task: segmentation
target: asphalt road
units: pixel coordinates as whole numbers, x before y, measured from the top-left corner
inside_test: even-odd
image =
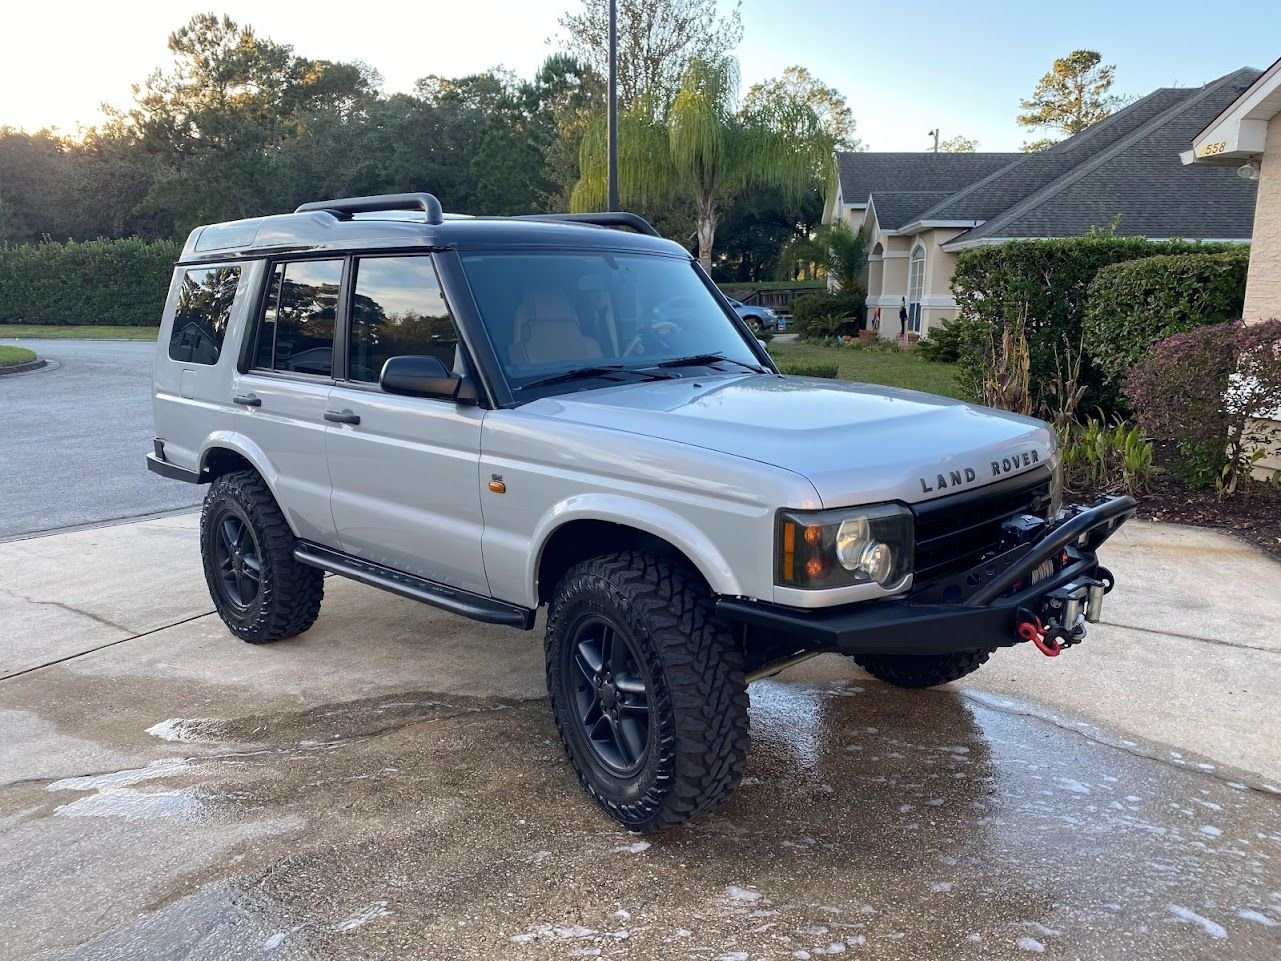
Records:
[[[200,490],[147,472],[143,459],[154,435],[150,393],[151,367],[155,347],[148,341],[5,341],[32,349],[56,366],[33,372],[0,376],[0,410],[4,411],[0,433],[0,539],[104,521],[141,516],[199,505]]]

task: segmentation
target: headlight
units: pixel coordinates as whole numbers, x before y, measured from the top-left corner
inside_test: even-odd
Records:
[[[894,504],[816,512],[783,511],[778,514],[776,554],[776,581],[778,585],[810,590],[828,589],[874,583],[888,588],[900,583],[912,571],[914,542],[912,513],[904,507]]]

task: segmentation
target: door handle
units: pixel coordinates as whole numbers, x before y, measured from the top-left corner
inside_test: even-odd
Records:
[[[360,416],[347,409],[340,411],[325,411],[324,415],[324,419],[329,422],[354,425],[360,424]]]
[[[232,399],[235,404],[250,407],[260,407],[262,403],[261,399],[252,393],[240,395],[234,395]]]

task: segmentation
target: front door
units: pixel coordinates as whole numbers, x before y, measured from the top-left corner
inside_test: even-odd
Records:
[[[458,337],[429,254],[358,257],[353,262],[352,292],[345,344],[340,352],[344,366],[328,399],[330,422],[327,437],[332,512],[342,549],[360,558],[475,593],[489,595],[481,554],[482,532],[479,481],[479,447],[484,410],[447,401],[387,394],[377,386],[382,365],[391,356],[430,354],[439,357],[448,369],[458,369],[464,363]]]

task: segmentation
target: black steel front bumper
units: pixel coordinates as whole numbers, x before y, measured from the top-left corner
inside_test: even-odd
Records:
[[[835,608],[805,610],[738,598],[721,597],[716,610],[726,620],[746,626],[749,638],[779,650],[830,651],[843,653],[936,654],[1013,645],[1024,639],[1017,633],[1021,618],[1043,611],[1055,592],[1074,583],[1111,577],[1098,563],[1097,550],[1137,509],[1133,497],[1121,496],[1102,500],[1088,508],[1070,510],[1036,542],[1019,545],[956,575],[898,598],[858,603]],[[1054,572],[1044,576],[1047,561]]]

